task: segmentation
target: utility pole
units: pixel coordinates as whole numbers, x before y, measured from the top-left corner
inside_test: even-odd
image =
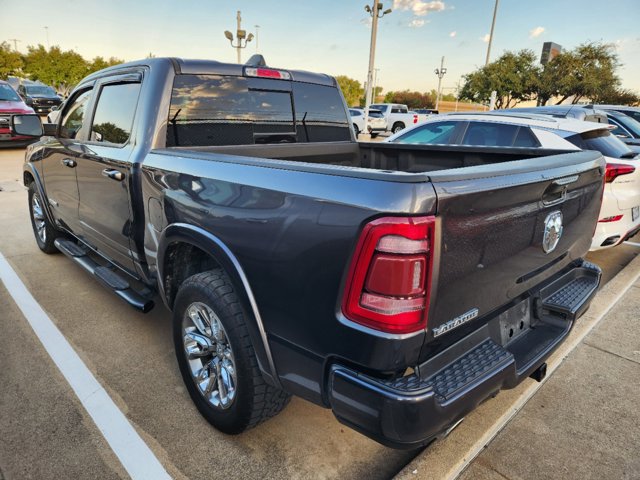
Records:
[[[489,63],[490,58],[490,54],[492,43],[494,33],[494,29],[496,20],[497,12],[498,8],[499,0],[495,0],[495,4],[494,8],[493,17],[488,44],[486,57],[485,66]]]
[[[12,38],[7,40],[10,41],[14,43],[14,50],[17,51],[18,51],[17,47],[17,43],[21,41],[18,39]]]
[[[370,49],[369,64],[368,69],[366,91],[365,95],[364,126],[364,133],[368,135],[370,101],[371,99],[373,78],[375,59],[375,54],[378,20],[393,10],[389,9],[381,12],[383,6],[378,0],[374,0],[373,8],[368,5],[365,6],[365,11],[371,15],[372,19],[372,25]]]
[[[246,31],[241,29],[241,12],[237,10],[237,29],[236,34],[237,42],[234,46],[233,42],[234,38],[233,34],[229,31],[224,32],[225,37],[230,41],[232,47],[237,49],[237,63],[240,64],[241,62],[241,49],[246,48],[248,43],[254,38],[253,34],[251,32],[247,37]]]
[[[50,49],[49,37],[48,28],[49,28],[48,26],[44,26],[44,28],[46,32],[47,49]]]
[[[438,86],[436,102],[435,109],[438,111],[441,94],[441,82],[443,77],[446,73],[446,68],[444,68],[444,62],[445,58],[444,55],[441,59],[441,62],[440,69],[435,69],[434,71],[435,73],[438,77]]]

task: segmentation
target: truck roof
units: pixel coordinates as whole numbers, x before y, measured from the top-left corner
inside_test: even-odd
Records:
[[[85,80],[92,80],[117,71],[129,69],[135,67],[144,66],[152,68],[156,65],[162,65],[171,64],[176,74],[228,75],[243,76],[245,67],[253,65],[245,65],[230,63],[225,63],[213,60],[199,59],[187,59],[172,57],[160,57],[156,58],[149,58],[128,62],[107,68],[94,73],[85,78]],[[318,84],[335,87],[337,84],[334,78],[326,74],[316,73],[299,70],[292,70],[273,67],[259,67],[262,68],[283,70],[289,73],[293,81]]]

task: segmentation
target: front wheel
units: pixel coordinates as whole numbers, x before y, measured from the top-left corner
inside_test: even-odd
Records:
[[[29,192],[28,196],[29,202],[29,209],[32,227],[38,247],[45,253],[50,254],[58,252],[54,244],[55,239],[60,236],[60,232],[51,225],[47,217],[44,207],[43,201],[37,189],[35,182],[32,182],[29,186]]]
[[[267,384],[262,377],[247,327],[248,318],[230,280],[222,270],[217,269],[191,276],[181,286],[175,299],[173,322],[173,333],[175,349],[180,370],[188,392],[199,411],[218,430],[231,434],[240,433],[264,421],[280,412],[288,403],[290,396],[282,390]]]

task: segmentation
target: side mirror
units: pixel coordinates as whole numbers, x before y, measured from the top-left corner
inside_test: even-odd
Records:
[[[631,138],[630,136],[624,133],[620,133],[615,135],[618,137],[621,138]]]
[[[11,132],[16,135],[35,137],[41,137],[44,132],[42,123],[38,115],[13,115],[11,118]]]

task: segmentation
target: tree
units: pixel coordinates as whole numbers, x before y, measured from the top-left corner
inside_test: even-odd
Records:
[[[100,56],[96,56],[88,66],[88,70],[87,73],[92,73],[101,70],[105,68],[123,63],[124,61],[120,59],[114,58],[116,57],[111,57],[107,60]]]
[[[584,98],[594,101],[600,97],[610,95],[620,87],[620,80],[615,71],[620,65],[617,55],[612,45],[592,42],[579,45],[574,50],[561,53],[546,65],[540,75],[539,90],[539,99],[543,105],[553,97],[557,97],[556,104],[561,104],[572,96],[572,104],[577,103]]]
[[[540,68],[537,64],[537,57],[532,50],[522,50],[518,52],[507,52],[495,61],[463,77],[465,82],[460,92],[460,98],[479,103],[489,103],[492,91],[497,91],[496,108],[511,108],[521,102],[533,99],[538,91]]]
[[[361,85],[359,81],[353,79],[343,75],[335,77],[346,101],[348,106],[356,106],[360,104],[360,98],[364,95],[364,90]]]
[[[89,73],[89,65],[83,57],[73,50],[63,51],[57,46],[52,47],[48,50],[42,45],[38,45],[37,47],[29,46],[27,55],[24,56],[24,72],[33,80],[38,80],[44,83],[54,86],[60,90],[70,89]]]
[[[591,98],[593,103],[602,104],[624,105],[635,106],[640,105],[640,95],[633,91],[627,89],[617,88],[612,88]]]
[[[6,42],[2,42],[0,45],[0,78],[5,79],[9,76],[19,74],[23,66],[23,62],[20,53],[11,49],[10,45]]]
[[[422,93],[415,91],[404,90],[395,92],[392,91],[387,93],[384,99],[385,103],[395,103],[407,105],[410,109],[419,108],[433,108],[435,105],[435,98],[429,93]]]

